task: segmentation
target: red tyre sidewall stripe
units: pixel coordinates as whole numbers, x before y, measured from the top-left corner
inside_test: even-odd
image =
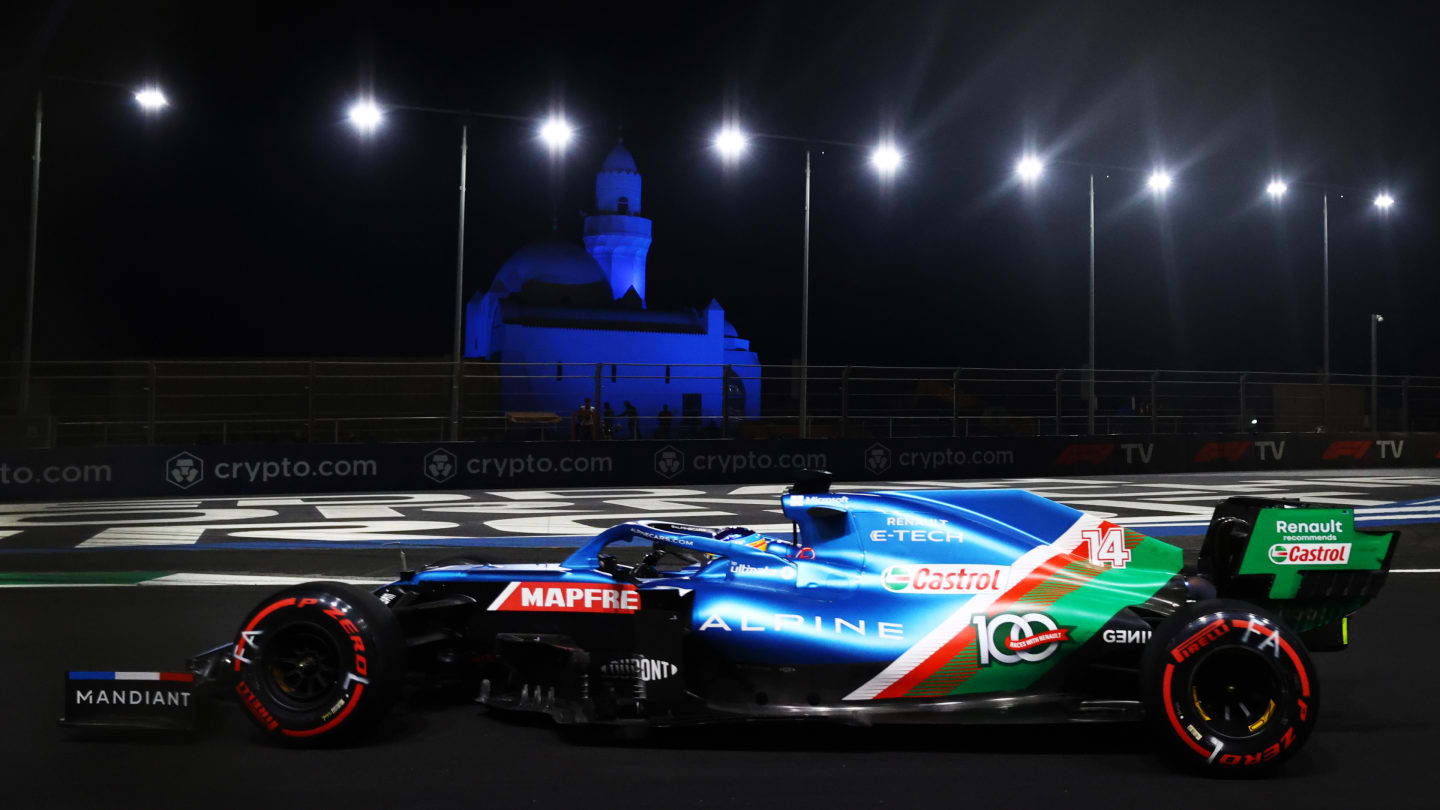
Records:
[[[1162,683],[1162,697],[1165,704],[1167,714],[1171,724],[1178,736],[1202,757],[1210,758],[1210,753],[1200,746],[1181,725],[1174,709],[1171,686],[1175,665],[1167,663]]]
[[[296,605],[297,598],[291,597],[271,604],[256,614],[241,634],[234,651],[235,660],[234,665],[234,671],[239,672],[241,668],[240,654],[243,650],[245,642],[244,634],[254,630],[257,624],[271,613],[281,608]]]

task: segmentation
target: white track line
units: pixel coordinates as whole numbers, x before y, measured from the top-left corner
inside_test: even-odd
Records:
[[[380,585],[394,582],[393,578],[326,577],[322,575],[258,575],[195,573],[176,573],[138,583],[143,586],[218,586],[241,585],[287,585],[320,580],[337,581],[360,585]]]
[[[283,586],[315,581],[336,581],[365,586],[376,586],[391,583],[393,579],[338,577],[319,575],[302,576],[296,575],[261,575],[194,573],[176,573],[138,582],[61,582],[39,583],[0,583],[0,589],[29,588],[125,587],[148,586]]]

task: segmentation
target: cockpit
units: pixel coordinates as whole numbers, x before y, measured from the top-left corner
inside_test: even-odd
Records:
[[[592,567],[619,579],[632,581],[693,575],[720,559],[758,564],[782,564],[786,561],[813,557],[813,550],[802,547],[798,543],[764,535],[743,527],[712,528],[660,522],[624,523],[604,532],[566,561],[565,567]]]

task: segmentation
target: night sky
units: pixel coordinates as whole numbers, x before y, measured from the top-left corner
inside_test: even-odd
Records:
[[[907,160],[892,184],[878,183],[864,150],[824,147],[814,161],[811,350],[815,364],[1078,367],[1085,363],[1086,169],[1053,163],[1033,190],[1013,181],[1014,162],[1027,147],[1055,159],[1134,168],[1097,174],[1099,366],[1314,371],[1321,363],[1321,207],[1319,191],[1298,183],[1330,183],[1333,370],[1368,371],[1369,313],[1384,313],[1381,371],[1440,374],[1440,279],[1436,279],[1440,6],[1373,3],[832,3],[549,3],[19,3],[0,9],[0,319],[6,356],[19,356],[34,91],[42,74],[114,82],[120,87],[47,79],[36,342],[36,358],[440,356],[450,352],[459,126],[453,117],[393,111],[375,137],[360,138],[343,117],[351,99],[372,89],[377,101],[539,116],[558,107],[580,130],[556,177],[530,123],[484,120],[471,127],[466,294],[486,288],[509,253],[549,233],[555,199],[561,236],[579,241],[581,211],[593,208],[593,174],[621,128],[645,178],[643,212],[655,221],[648,276],[651,308],[702,306],[715,296],[766,363],[798,356],[803,152],[798,143],[754,141],[745,161],[727,171],[708,143],[728,110],[746,129],[868,144],[891,132]],[[142,114],[125,91],[151,79],[162,85],[173,106],[157,117]],[[1143,192],[1144,172],[1163,162],[1177,178],[1162,205]],[[1292,181],[1280,207],[1262,197],[1272,175]],[[1370,204],[1382,187],[1398,200],[1387,217]]]

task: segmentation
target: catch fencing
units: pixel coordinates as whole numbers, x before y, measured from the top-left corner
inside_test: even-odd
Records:
[[[1159,370],[1099,370],[1094,374],[1092,411],[1090,373],[1082,369],[1015,369],[944,367],[812,366],[802,375],[800,366],[641,365],[624,363],[461,363],[424,360],[156,361],[50,361],[33,363],[31,413],[7,421],[0,446],[71,447],[150,444],[429,442],[451,437],[451,385],[459,384],[458,437],[468,441],[595,439],[701,439],[841,438],[876,439],[1225,433],[1416,432],[1440,430],[1440,377]],[[642,384],[675,392],[673,417],[644,412],[632,421],[618,413],[628,387]],[[573,419],[579,400],[557,410],[545,386],[584,391],[598,406],[616,400],[613,419],[599,415],[589,432]],[[732,405],[736,378],[759,383],[760,393],[744,411]],[[0,394],[5,412],[14,413],[17,366],[9,363]],[[682,401],[722,403],[699,411],[679,407]],[[800,413],[802,377],[807,388],[807,413]]]

